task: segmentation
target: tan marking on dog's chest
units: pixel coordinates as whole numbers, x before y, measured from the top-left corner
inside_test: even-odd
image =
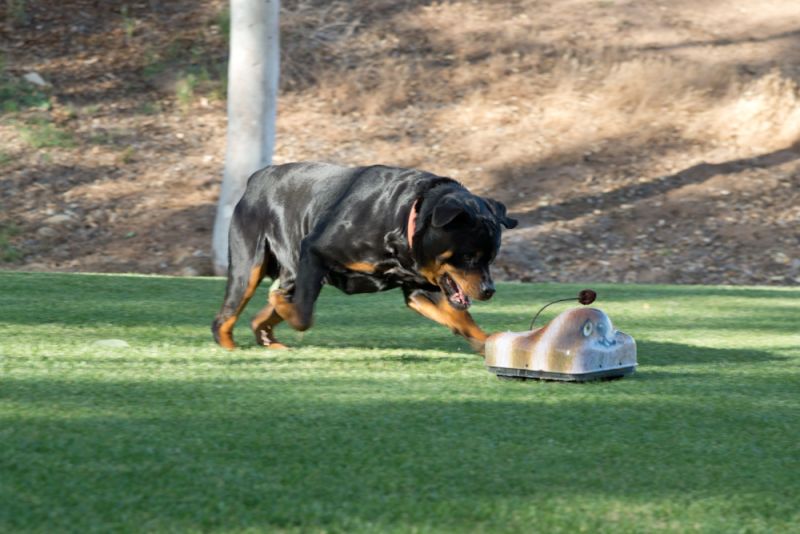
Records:
[[[368,274],[372,274],[376,272],[377,266],[373,264],[366,262],[352,262],[344,264],[345,268],[349,270]]]

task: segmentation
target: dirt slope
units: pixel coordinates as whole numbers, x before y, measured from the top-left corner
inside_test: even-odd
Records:
[[[507,234],[496,272],[508,278],[542,281],[602,281],[761,284],[800,283],[800,21],[800,4],[792,0],[683,2],[561,1],[432,2],[360,1],[284,1],[281,93],[275,162],[310,159],[349,164],[383,163],[417,167],[457,178],[477,192],[504,201],[523,224]],[[105,2],[68,0],[4,3],[0,45],[4,61],[0,89],[0,267],[13,269],[208,274],[211,228],[225,144],[226,1]],[[41,89],[21,78],[35,71],[50,85]]]

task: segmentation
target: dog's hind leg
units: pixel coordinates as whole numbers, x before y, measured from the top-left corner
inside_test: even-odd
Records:
[[[325,278],[328,272],[324,262],[306,238],[301,244],[301,248],[296,278],[293,282],[293,288],[289,291],[282,289],[270,290],[269,299],[270,304],[281,318],[289,323],[295,330],[304,331],[311,327],[313,319],[314,304],[320,293]]]
[[[283,319],[278,313],[272,303],[268,303],[265,307],[260,310],[251,321],[251,326],[258,344],[270,349],[284,349],[288,347],[280,342],[274,337],[274,329]],[[266,275],[276,280],[280,270],[276,258],[267,251],[267,270]]]
[[[277,312],[273,304],[269,303],[261,309],[251,321],[251,327],[255,335],[256,341],[258,344],[270,349],[284,349],[288,347],[276,339],[274,335],[274,328],[284,320]]]
[[[232,332],[235,324],[239,316],[256,290],[267,271],[267,240],[260,231],[257,236],[252,236],[252,231],[240,223],[238,215],[239,211],[238,205],[231,222],[231,228],[229,234],[229,261],[227,285],[225,295],[221,309],[212,323],[211,328],[215,341],[221,346],[227,349],[235,348]]]

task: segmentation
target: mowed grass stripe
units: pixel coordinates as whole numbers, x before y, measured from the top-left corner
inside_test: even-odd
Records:
[[[432,531],[574,532],[711,531],[792,532],[800,522],[800,439],[800,348],[798,289],[592,285],[600,295],[597,305],[638,342],[640,369],[632,378],[584,385],[498,381],[460,339],[404,308],[399,292],[349,297],[326,288],[318,304],[317,326],[302,336],[280,327],[279,337],[296,348],[287,352],[269,352],[255,346],[246,321],[265,300],[266,287],[259,292],[235,331],[242,348],[230,353],[213,345],[208,327],[221,301],[224,280],[115,275],[4,273],[0,282],[0,531]],[[501,284],[494,301],[473,307],[478,323],[490,330],[525,330],[535,310],[546,300],[575,294],[583,285]],[[96,341],[121,338],[129,347],[105,347]],[[566,308],[553,306],[545,312],[544,322]]]

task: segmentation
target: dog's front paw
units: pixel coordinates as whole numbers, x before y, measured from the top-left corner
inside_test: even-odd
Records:
[[[485,357],[485,340],[480,340],[473,338],[467,338],[468,341],[473,349],[481,356]]]

